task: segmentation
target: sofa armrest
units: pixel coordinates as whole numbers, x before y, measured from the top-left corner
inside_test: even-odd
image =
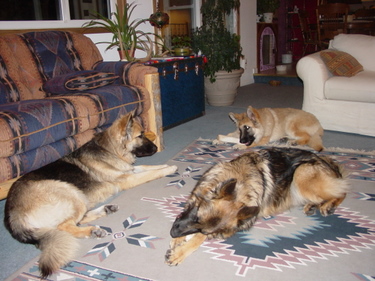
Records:
[[[160,88],[159,79],[159,74],[157,68],[143,65],[143,64],[135,62],[118,61],[114,62],[99,62],[92,68],[97,71],[114,73],[121,77],[120,81],[115,83],[120,83],[131,86],[139,86],[146,89],[150,97],[149,108],[143,119],[146,128],[156,134],[156,138],[153,142],[159,147],[159,151],[163,150],[163,139],[162,120]]]
[[[141,86],[145,87],[145,75],[148,74],[159,73],[156,67],[146,66],[143,64],[135,62],[118,61],[116,62],[100,62],[93,66],[93,70],[104,72],[113,73],[121,77],[121,83],[128,85],[134,85]]]

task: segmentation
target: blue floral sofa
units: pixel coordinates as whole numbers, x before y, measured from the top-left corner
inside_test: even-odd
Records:
[[[0,199],[4,199],[13,181],[24,174],[56,160],[78,148],[91,139],[94,134],[107,128],[121,115],[134,110],[138,118],[142,121],[146,131],[153,131],[156,135],[155,144],[162,148],[162,133],[159,76],[156,68],[133,62],[104,62],[100,53],[96,46],[88,37],[74,32],[54,31],[44,31],[0,36]]]

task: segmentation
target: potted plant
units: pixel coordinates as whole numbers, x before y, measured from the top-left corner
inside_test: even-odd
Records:
[[[244,70],[240,66],[240,60],[243,56],[239,36],[230,32],[225,25],[225,17],[230,14],[232,10],[237,10],[240,5],[240,0],[207,0],[201,5],[202,20],[203,18],[202,26],[198,28],[193,32],[192,41],[192,48],[194,52],[198,54],[199,52],[205,56],[206,63],[204,64],[205,90],[207,100],[210,105],[223,106],[232,104],[237,93],[241,76]]]
[[[191,38],[188,36],[174,36],[172,39],[172,46],[173,52],[175,56],[186,56],[190,55],[191,49],[190,50],[191,44]]]
[[[273,17],[274,14],[279,7],[280,5],[280,0],[257,0],[257,14],[259,15],[263,15],[263,18],[264,22],[268,23],[272,23]]]
[[[118,5],[116,5],[116,11],[112,13],[112,18],[110,19],[98,13],[94,15],[98,18],[82,25],[86,28],[99,27],[103,28],[110,33],[112,33],[112,41],[102,41],[97,43],[99,44],[104,43],[109,45],[106,50],[117,47],[119,51],[120,57],[123,60],[132,61],[137,60],[146,61],[150,59],[152,55],[154,44],[164,45],[162,38],[158,35],[152,32],[145,32],[139,29],[139,26],[150,21],[150,19],[139,19],[131,20],[132,14],[137,5],[133,3],[126,3],[124,6],[123,11],[120,11]],[[134,56],[136,50],[141,50],[146,52],[146,57],[142,59],[136,59]],[[159,39],[157,43],[155,38]]]

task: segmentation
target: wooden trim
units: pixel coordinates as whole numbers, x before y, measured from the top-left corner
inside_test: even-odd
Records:
[[[13,178],[15,179],[12,179],[2,183],[0,183],[0,200],[2,200],[6,198],[10,189],[12,185],[18,178]]]
[[[92,28],[63,28],[43,29],[33,29],[5,30],[0,30],[0,35],[13,34],[23,33],[35,31],[44,31],[53,30],[66,31],[70,31],[79,33],[83,34],[98,33],[109,33],[104,28],[96,27]]]

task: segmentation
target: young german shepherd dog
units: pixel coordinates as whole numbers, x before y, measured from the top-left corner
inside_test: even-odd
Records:
[[[235,124],[238,130],[227,135],[218,135],[217,140],[214,140],[214,144],[225,142],[236,143],[235,149],[244,149],[249,146],[251,147],[264,145],[273,142],[285,142],[289,145],[307,145],[311,147],[316,151],[320,151],[324,148],[322,142],[323,129],[316,117],[312,114],[301,110],[289,108],[266,108],[256,109],[249,106],[246,112],[241,114],[229,113],[230,118]]]
[[[176,219],[170,231],[172,238],[169,249],[166,254],[166,263],[170,265],[178,265],[202,244],[206,238],[227,238],[242,230],[249,230],[258,217],[271,216],[285,211],[295,206],[303,205],[305,215],[313,215],[317,208],[323,216],[333,214],[336,208],[344,199],[348,190],[348,185],[343,171],[339,165],[328,157],[320,156],[305,150],[286,148],[270,148],[244,154],[231,161],[217,164],[207,171],[197,183],[185,205],[184,210]]]
[[[78,226],[117,211],[118,205],[105,205],[98,208],[92,209],[98,203],[102,202],[117,192],[160,178],[175,172],[178,167],[165,165],[149,166],[133,166],[136,157],[149,156],[156,152],[157,148],[150,140],[146,138],[140,123],[130,113],[115,121],[109,129],[96,135],[93,139],[77,150],[57,161],[23,176],[12,185],[5,206],[5,214],[4,223],[13,238],[23,243],[35,244],[42,251],[39,263],[42,278],[45,278],[57,270],[73,258],[78,242],[76,238],[101,238],[107,235],[106,231],[96,226]]]

